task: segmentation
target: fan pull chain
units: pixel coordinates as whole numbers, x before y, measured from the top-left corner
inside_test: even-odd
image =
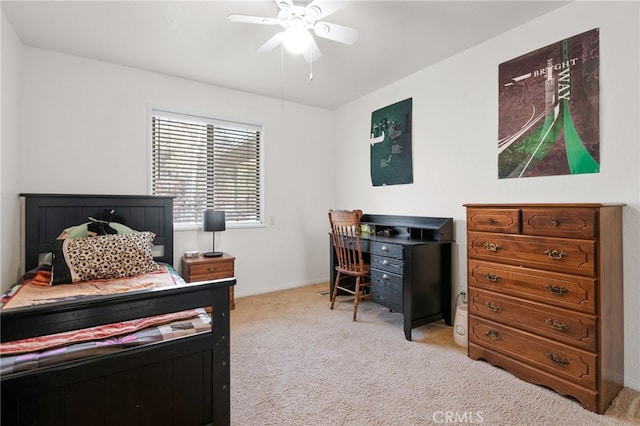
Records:
[[[283,109],[283,96],[284,78],[283,73],[284,75],[284,48],[281,42],[280,46],[281,54],[281,76],[280,87],[281,109]]]
[[[310,68],[309,81],[313,81],[313,50],[311,50],[310,53]]]

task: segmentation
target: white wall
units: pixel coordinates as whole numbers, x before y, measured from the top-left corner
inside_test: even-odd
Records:
[[[16,160],[18,149],[18,112],[20,60],[20,42],[13,28],[3,13],[0,22],[1,38],[1,105],[0,126],[1,132],[0,155],[0,276],[1,289],[5,289],[17,279],[20,273],[20,222],[18,201],[18,169],[19,165]]]
[[[628,204],[624,210],[625,384],[640,390],[640,340],[636,337],[640,324],[640,272],[639,268],[640,240],[639,115],[639,6],[637,2],[577,2],[571,4],[377,91],[334,112],[335,182],[336,207],[359,208],[371,213],[453,217],[455,225],[454,272],[454,295],[466,288],[466,220],[464,203],[533,202],[620,202]],[[596,27],[600,28],[600,50],[601,172],[596,174],[497,180],[497,71],[500,63]],[[414,185],[371,187],[369,167],[369,132],[371,112],[409,97],[413,97],[413,151]]]
[[[326,209],[333,199],[331,180],[332,147],[330,139],[332,132],[332,116],[330,111],[280,101],[185,80],[40,49],[22,47],[19,126],[20,132],[20,192],[62,193],[146,194],[148,186],[148,109],[149,105],[178,108],[183,111],[209,114],[215,117],[264,124],[265,195],[266,227],[246,229],[230,229],[216,234],[216,249],[226,251],[236,256],[237,295],[242,296],[323,281],[327,275],[327,236]],[[212,234],[199,231],[177,231],[175,237],[176,261],[185,250],[210,251]]]

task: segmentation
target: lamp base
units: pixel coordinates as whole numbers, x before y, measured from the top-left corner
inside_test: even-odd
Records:
[[[219,257],[223,255],[223,253],[221,252],[207,252],[202,254],[203,257]]]

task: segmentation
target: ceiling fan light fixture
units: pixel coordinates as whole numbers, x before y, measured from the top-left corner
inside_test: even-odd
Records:
[[[308,31],[304,28],[300,26],[292,26],[285,30],[283,34],[282,42],[284,46],[290,53],[294,54],[298,54],[302,53],[309,48],[312,42],[312,37]]]

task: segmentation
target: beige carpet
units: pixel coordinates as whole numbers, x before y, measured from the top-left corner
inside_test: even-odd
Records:
[[[640,424],[640,393],[624,388],[605,415],[598,415],[583,409],[579,403],[545,388],[527,383],[482,361],[473,361],[466,356],[466,349],[455,344],[451,328],[440,322],[414,329],[412,343],[405,340],[400,315],[369,301],[361,301],[357,323],[352,323],[352,299],[341,297],[332,312],[329,308],[328,296],[320,294],[329,289],[327,283],[285,291],[236,299],[236,308],[231,315],[231,424],[239,426],[264,425],[395,425],[399,426],[457,424],[512,425],[619,425]]]

